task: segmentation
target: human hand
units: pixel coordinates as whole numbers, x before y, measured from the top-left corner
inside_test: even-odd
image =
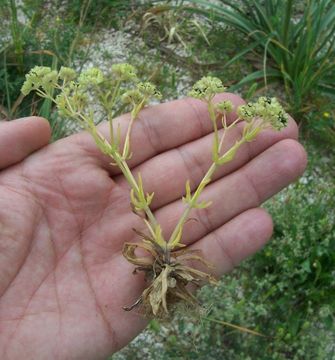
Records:
[[[131,304],[142,292],[145,286],[143,274],[132,275],[133,266],[122,257],[122,243],[138,240],[131,228],[142,229],[143,223],[130,210],[128,185],[117,169],[109,165],[110,160],[99,152],[89,134],[80,133],[58,141],[30,154],[48,142],[50,134],[47,122],[39,117],[0,124],[0,258],[0,359],[80,359],[103,359],[125,345],[142,330],[147,322],[136,311],[126,312],[121,307]],[[188,221],[184,228],[183,241],[193,248],[202,249],[204,258],[214,264],[214,273],[218,276],[230,270],[242,260],[262,247],[271,236],[272,228],[271,217],[259,207],[262,202],[296,179],[305,168],[306,158],[304,150],[297,142],[297,127],[292,119],[288,127],[280,132],[264,131],[256,140],[241,148],[232,162],[218,170],[213,182],[204,190],[204,198],[213,201],[212,207],[194,212],[190,216],[198,221]],[[140,171],[146,192],[155,192],[152,208],[167,235],[171,232],[183,209],[180,199],[184,192],[186,180],[190,179],[193,187],[200,181],[211,162],[212,136],[206,106],[199,101],[188,99],[171,102],[143,110],[134,126],[131,143],[133,156],[129,163],[134,172]],[[239,136],[239,126],[227,135],[227,147]],[[241,98],[227,93],[223,98],[232,100],[235,105],[241,104]],[[123,115],[119,120],[122,128],[126,129],[127,116]],[[100,131],[107,136],[108,126],[103,124]]]

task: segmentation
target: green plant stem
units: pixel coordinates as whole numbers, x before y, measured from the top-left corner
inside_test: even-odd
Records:
[[[175,240],[180,232],[180,230],[184,225],[188,217],[190,212],[195,206],[200,195],[202,191],[211,179],[211,177],[215,171],[218,167],[217,163],[213,163],[210,167],[202,180],[194,193],[191,199],[179,220],[168,242],[172,249],[179,243],[175,243]]]
[[[81,122],[85,129],[89,131],[95,140],[99,148],[106,154],[105,148],[102,148],[107,144],[109,144],[108,149],[108,155],[114,160],[116,164],[120,169],[125,177],[127,181],[136,194],[140,193],[139,187],[127,164],[123,153],[122,156],[113,146],[113,138],[110,144],[101,133],[97,131],[92,121],[81,114],[76,112],[72,107],[68,97],[66,97],[67,104],[72,116]],[[158,227],[158,223],[153,213],[148,205],[144,205],[143,209],[149,221],[151,228],[152,233]],[[48,94],[41,91],[42,90],[36,89],[37,93],[42,97],[47,98],[55,102],[54,98]],[[135,117],[132,117],[127,131],[126,140],[129,144],[130,133]],[[61,90],[62,90],[62,87],[57,87]]]
[[[121,83],[121,80],[118,80],[115,86],[115,87],[110,103],[109,107],[111,110],[111,112],[115,104],[115,101],[119,92],[120,87]],[[114,117],[113,115],[112,117]]]
[[[110,142],[113,143],[115,142],[114,134],[113,123],[113,118],[111,114],[109,112],[107,116],[108,118],[108,120],[110,132]]]
[[[124,144],[122,156],[124,159],[128,158],[129,152],[130,135],[131,131],[135,118],[136,117],[131,116],[131,119],[128,127],[127,132],[125,139],[125,143]]]
[[[197,188],[183,213],[178,222],[168,242],[170,249],[172,249],[179,244],[179,239],[177,243],[178,236],[188,217],[191,210],[196,207],[197,202],[202,192],[207,184],[211,181],[211,177],[220,165],[228,162],[232,160],[237,150],[242,144],[246,142],[245,136],[238,141],[234,145],[219,158],[220,164],[217,162],[213,162],[200,183]],[[218,151],[220,153],[223,142],[224,137],[227,130],[237,123],[238,119],[225,129],[220,142],[218,146]]]
[[[101,141],[103,145],[109,144],[108,151],[108,155],[114,160],[116,164],[122,172],[126,179],[128,183],[134,191],[136,195],[140,194],[140,189],[138,184],[130,170],[125,158],[113,147],[112,143],[109,143],[100,132],[97,131],[94,124],[92,128],[84,126],[91,134],[95,140],[99,148],[103,151]],[[149,230],[154,233],[158,225],[159,225],[156,219],[149,206],[145,204],[143,207],[143,211],[144,211],[149,221],[149,225],[152,227]],[[80,114],[74,113],[69,103],[70,109],[77,118],[79,116],[82,120],[82,124],[89,124],[92,122]],[[130,132],[131,126],[128,127],[129,132],[127,134],[128,138],[130,136]],[[105,151],[102,152],[106,153]]]
[[[137,195],[140,191],[139,187],[133,175],[126,162],[120,154],[115,153],[111,156],[118,166],[122,172],[126,179],[128,183],[134,190]],[[145,212],[149,221],[150,225],[152,226],[152,230],[154,230],[158,225],[158,223],[156,219],[149,206],[144,206],[143,209]]]
[[[211,100],[208,103],[208,109],[209,115],[213,125],[214,133],[214,148],[215,154],[212,155],[219,157],[219,136],[218,132],[217,121],[214,106]]]

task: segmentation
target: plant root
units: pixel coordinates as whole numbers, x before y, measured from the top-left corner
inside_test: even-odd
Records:
[[[123,255],[128,261],[136,266],[134,270],[135,275],[139,271],[143,271],[146,275],[146,279],[149,284],[138,299],[130,306],[122,307],[127,312],[139,307],[146,317],[154,317],[160,319],[165,319],[170,316],[177,303],[182,301],[193,307],[198,305],[198,301],[188,288],[190,284],[198,286],[205,283],[217,284],[216,279],[211,275],[199,270],[185,264],[189,261],[197,261],[210,268],[213,266],[202,258],[200,250],[194,250],[184,249],[172,251],[164,249],[151,239],[144,235],[140,234],[144,240],[140,243],[125,243],[123,249]],[[143,249],[148,252],[151,256],[138,257],[134,252],[139,248]]]

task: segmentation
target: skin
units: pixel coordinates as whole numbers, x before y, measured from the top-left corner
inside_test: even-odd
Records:
[[[103,359],[124,346],[145,327],[146,321],[136,311],[126,312],[121,307],[133,303],[145,288],[143,274],[132,275],[133,266],[124,259],[121,252],[124,241],[139,241],[132,229],[144,230],[141,220],[130,211],[128,185],[116,168],[109,165],[110,159],[100,154],[88,133],[83,132],[66,138],[49,145],[50,131],[47,121],[41,118],[31,117],[0,124],[0,359]],[[259,205],[300,176],[306,165],[306,153],[297,140],[297,127],[292,118],[288,127],[280,132],[265,131],[254,141],[242,147],[233,161],[217,171],[214,181],[203,192],[203,199],[214,200],[210,208],[192,212],[192,219],[185,226],[183,242],[192,248],[201,249],[205,258],[214,264],[214,274],[218,277],[261,248],[272,236],[272,219]],[[186,179],[190,179],[193,190],[211,163],[211,125],[207,115],[206,106],[197,100],[184,99],[144,109],[134,127],[131,140],[133,156],[129,163],[134,173],[141,172],[146,192],[156,192],[152,207],[167,237],[170,233],[183,209],[180,199],[184,192]],[[240,134],[241,125],[228,133],[226,145],[232,144]],[[230,99],[237,105],[244,101],[230,93],[219,98]],[[124,135],[129,117],[125,115],[118,119]],[[107,126],[103,124],[100,130],[107,135]]]

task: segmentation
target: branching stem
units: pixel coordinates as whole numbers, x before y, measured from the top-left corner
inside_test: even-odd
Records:
[[[213,162],[198,186],[193,195],[191,199],[187,204],[187,206],[179,220],[175,228],[170,237],[168,242],[168,246],[171,250],[177,246],[178,246],[181,237],[178,236],[181,232],[183,228],[192,209],[196,207],[199,198],[202,192],[206,186],[211,180],[213,175],[217,169],[221,164],[226,163],[232,160],[238,148],[247,140],[243,137],[238,141],[228,150],[220,157],[220,154],[225,136],[228,130],[234,126],[241,119],[237,118],[231,125],[227,126],[226,115],[223,115],[223,124],[224,128],[221,140],[219,140],[219,134],[217,125],[216,121],[217,121],[213,103],[210,100],[208,103],[208,109],[211,120],[213,124],[214,134],[214,149],[220,162],[216,161]]]

